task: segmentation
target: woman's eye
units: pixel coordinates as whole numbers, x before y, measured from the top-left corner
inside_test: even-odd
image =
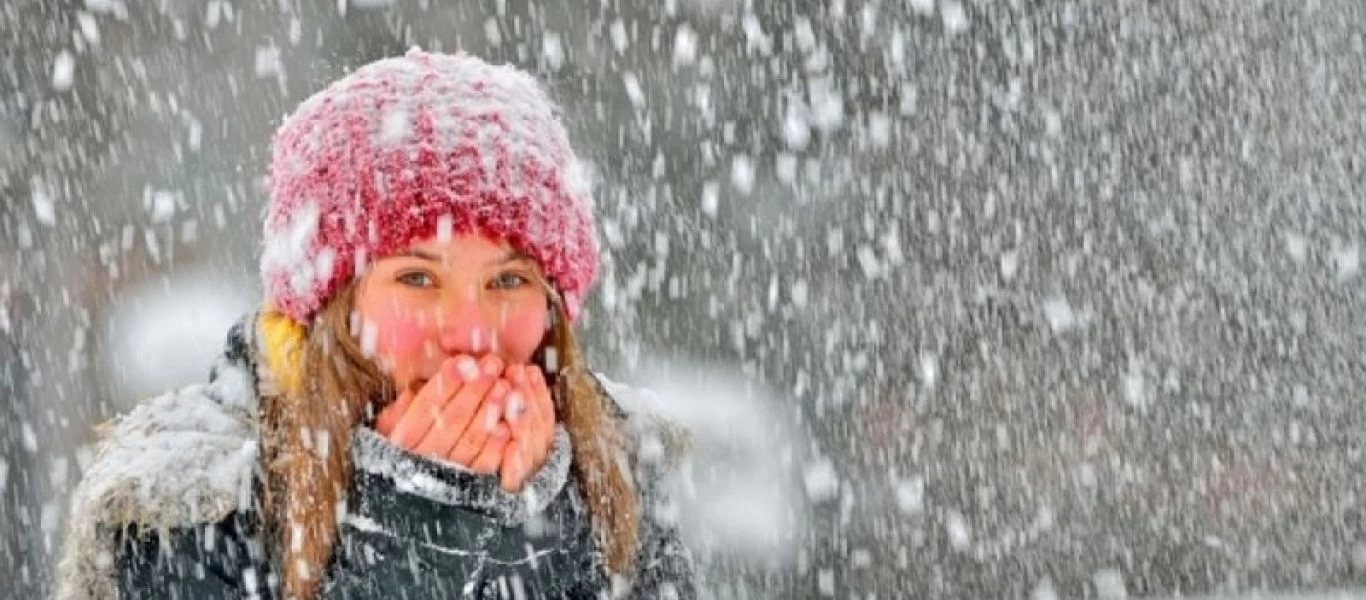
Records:
[[[500,289],[515,289],[530,282],[527,278],[515,272],[500,273],[493,281],[493,287]]]
[[[435,283],[432,277],[428,274],[424,272],[410,272],[399,275],[397,281],[403,284],[413,287],[418,287],[423,288],[432,287]]]

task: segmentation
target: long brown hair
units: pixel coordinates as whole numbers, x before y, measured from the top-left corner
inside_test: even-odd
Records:
[[[391,381],[364,352],[352,331],[352,312],[358,283],[352,282],[325,307],[308,327],[299,327],[280,314],[271,312],[262,317],[268,376],[262,378],[262,438],[265,479],[262,503],[276,555],[281,559],[285,597],[301,600],[315,597],[333,549],[352,474],[350,450],[352,431],[395,398]],[[624,574],[634,559],[639,522],[639,501],[626,467],[619,461],[625,446],[623,424],[587,369],[562,303],[552,290],[553,325],[537,356],[554,390],[557,419],[568,432],[572,447],[571,470],[589,512],[606,565],[613,573]]]

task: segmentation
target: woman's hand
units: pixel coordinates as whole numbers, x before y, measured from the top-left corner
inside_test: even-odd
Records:
[[[505,398],[514,386],[498,375],[504,370],[501,360],[492,355],[476,361],[473,357],[462,355],[446,360],[437,376],[427,382],[416,392],[405,390],[395,402],[380,412],[375,423],[375,430],[397,445],[421,455],[446,460],[482,474],[498,474],[512,436],[510,425],[503,420]]]
[[[505,396],[506,410],[506,422],[510,427],[511,441],[505,445],[498,471],[503,489],[511,493],[519,493],[527,481],[546,463],[555,435],[555,413],[550,393],[541,369],[533,365],[514,365],[506,368],[504,378],[512,383],[512,391]]]
[[[463,355],[448,360],[437,375],[416,391],[405,390],[395,402],[380,412],[375,423],[375,429],[393,443],[412,452],[458,464],[480,474],[498,474],[502,488],[510,493],[519,493],[531,477],[545,464],[554,441],[556,416],[550,392],[541,369],[531,365],[513,365],[505,368],[497,357],[487,356],[479,360]]]

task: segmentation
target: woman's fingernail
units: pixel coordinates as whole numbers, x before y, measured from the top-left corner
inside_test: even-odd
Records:
[[[499,417],[499,411],[495,410],[484,411],[486,415],[485,419],[484,426],[487,433],[493,433],[497,428]]]
[[[490,398],[496,400],[500,399],[509,392],[509,384],[504,380],[500,380],[495,383],[493,388],[490,393]]]
[[[506,418],[511,423],[515,423],[522,413],[524,406],[524,400],[519,392],[513,391],[507,398]]]
[[[483,363],[483,375],[486,377],[494,377],[500,372],[501,368],[500,361],[495,357],[487,357]]]
[[[472,381],[478,378],[480,372],[478,366],[473,358],[468,356],[462,356],[457,359],[457,369],[462,379],[467,382]]]

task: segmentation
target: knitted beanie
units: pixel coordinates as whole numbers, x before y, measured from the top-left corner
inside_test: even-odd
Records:
[[[268,177],[270,198],[265,224],[261,270],[269,302],[300,323],[306,323],[348,282],[364,272],[368,262],[402,250],[416,241],[436,235],[475,233],[506,242],[535,261],[561,296],[572,320],[598,270],[598,245],[591,214],[591,188],[588,173],[572,152],[556,106],[535,78],[510,66],[492,66],[469,54],[447,55],[411,50],[405,56],[376,61],[335,82],[303,102],[276,132]]]

